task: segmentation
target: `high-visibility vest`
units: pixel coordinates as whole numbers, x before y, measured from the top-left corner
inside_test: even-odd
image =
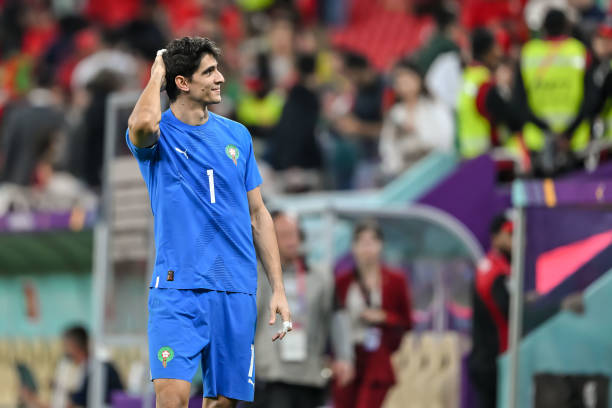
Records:
[[[546,121],[553,132],[563,132],[578,113],[584,97],[584,81],[586,62],[586,47],[576,39],[569,38],[562,41],[547,41],[539,39],[530,40],[523,48],[521,59],[521,71],[529,107],[536,116]],[[545,146],[545,136],[541,129],[531,122],[524,125],[523,134],[527,148],[532,151],[539,151]],[[571,147],[573,151],[581,151],[587,147],[590,135],[590,128],[588,122],[584,120],[571,137]]]
[[[274,0],[238,0],[239,5],[244,11],[251,12],[262,10],[268,7],[274,3]]]
[[[277,93],[272,91],[267,94],[264,98],[258,98],[251,94],[247,94],[241,97],[236,109],[236,114],[239,121],[247,126],[272,126],[276,124],[281,116],[284,103],[284,98]]]
[[[491,125],[488,119],[482,115],[478,111],[476,102],[478,91],[483,83],[487,82],[491,77],[490,71],[486,66],[479,65],[477,66],[469,66],[464,70],[462,84],[458,99],[457,112],[459,150],[463,158],[472,158],[480,155],[488,151],[491,146]]]

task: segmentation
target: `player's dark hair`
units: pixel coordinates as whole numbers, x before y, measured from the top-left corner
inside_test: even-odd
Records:
[[[373,232],[376,237],[380,242],[384,241],[384,235],[382,229],[378,223],[374,220],[368,220],[360,221],[354,228],[352,241],[354,243],[360,238],[361,234],[368,231]]]
[[[166,51],[163,55],[163,58],[166,70],[166,91],[170,100],[174,102],[180,93],[176,86],[175,81],[176,76],[180,75],[189,78],[193,75],[199,66],[203,57],[208,54],[218,59],[220,55],[220,50],[213,41],[207,38],[199,37],[184,37],[171,41],[166,47]]]
[[[70,327],[64,331],[63,337],[72,341],[82,350],[86,352],[88,351],[88,335],[87,331],[84,327],[79,325],[75,325]]]
[[[504,214],[503,213],[495,216],[492,221],[490,225],[490,232],[491,236],[495,236],[496,235],[501,231],[503,226],[509,221],[508,217]]]
[[[495,44],[495,39],[491,31],[485,28],[481,27],[474,30],[471,36],[471,41],[472,55],[474,60],[479,61],[483,61],[484,57],[492,50]]]
[[[568,21],[566,16],[564,12],[559,9],[553,8],[549,10],[544,19],[543,28],[546,34],[550,36],[558,36],[563,34],[566,32],[568,25]]]

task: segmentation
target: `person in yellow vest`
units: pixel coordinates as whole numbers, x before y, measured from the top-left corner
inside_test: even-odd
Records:
[[[463,158],[470,159],[488,152],[493,146],[506,144],[499,127],[503,124],[514,132],[522,127],[521,117],[511,105],[510,91],[512,84],[512,74],[508,74],[507,66],[500,64],[503,56],[501,49],[491,32],[484,28],[478,28],[472,33],[471,43],[473,62],[465,68],[457,108],[459,152]]]
[[[556,152],[582,152],[587,146],[590,139],[590,126],[586,118],[585,101],[585,83],[587,67],[590,59],[586,47],[578,40],[567,35],[569,24],[563,10],[551,9],[547,14],[543,23],[544,39],[537,38],[529,41],[522,47],[520,63],[520,78],[517,82],[517,102],[524,108],[525,125],[523,129],[523,136],[526,147],[537,157],[549,155],[556,161],[559,157]]]
[[[268,137],[271,130],[280,118],[285,101],[284,96],[274,87],[269,59],[269,55],[265,53],[258,53],[255,59],[255,74],[246,80],[246,90],[240,98],[236,108],[236,116],[239,121],[244,124],[256,140],[255,152],[259,152],[259,140],[264,140]]]

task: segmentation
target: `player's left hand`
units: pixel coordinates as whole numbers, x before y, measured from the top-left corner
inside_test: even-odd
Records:
[[[269,325],[274,325],[276,321],[276,315],[280,314],[282,319],[283,325],[283,329],[276,333],[272,339],[272,341],[279,339],[283,339],[287,333],[287,332],[291,331],[291,314],[289,308],[288,302],[285,294],[283,289],[283,291],[274,292],[270,301],[270,316]]]

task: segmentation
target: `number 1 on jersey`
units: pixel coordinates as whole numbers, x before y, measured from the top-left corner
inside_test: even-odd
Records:
[[[210,203],[215,203],[215,195],[214,182],[214,178],[213,169],[208,169],[207,172],[208,177],[209,181],[210,199]]]

